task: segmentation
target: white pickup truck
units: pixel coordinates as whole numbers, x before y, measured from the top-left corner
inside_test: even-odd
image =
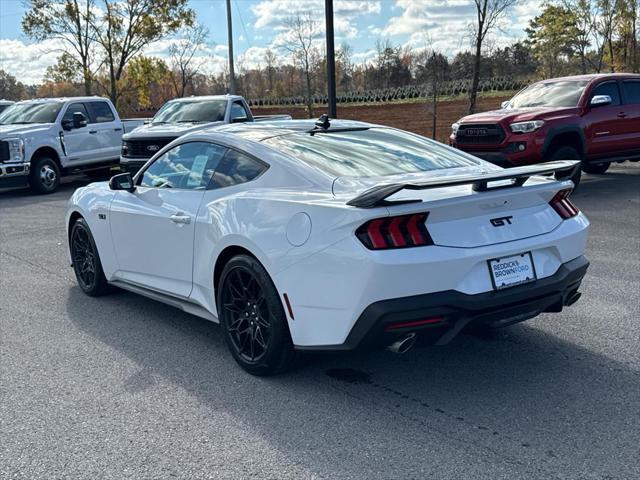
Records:
[[[255,122],[271,120],[291,120],[291,115],[281,115],[254,116],[244,98],[236,95],[217,95],[215,96],[196,96],[174,99],[164,104],[150,122],[124,135],[120,163],[122,169],[134,173],[141,167],[160,149],[175,139],[190,132],[223,124],[245,122]]]
[[[93,97],[49,98],[16,102],[0,113],[0,188],[30,186],[36,193],[49,193],[56,190],[63,175],[84,172],[90,173],[100,171],[118,163],[123,133],[143,124],[144,120],[121,120],[109,99]]]

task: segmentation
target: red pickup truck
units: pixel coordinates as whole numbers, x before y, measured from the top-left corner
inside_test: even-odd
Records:
[[[612,162],[640,161],[640,74],[594,74],[551,79],[535,83],[522,90],[508,102],[504,102],[501,109],[467,116],[452,125],[451,145],[490,162],[505,167],[533,164],[551,160],[578,159],[582,161],[582,172],[603,174]],[[580,181],[580,169],[573,178],[575,185]]]

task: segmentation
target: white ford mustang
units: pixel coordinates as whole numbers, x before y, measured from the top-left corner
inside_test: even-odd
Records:
[[[69,201],[67,221],[71,260],[81,289],[89,295],[105,294],[113,285],[136,292],[221,324],[225,340],[236,361],[251,374],[264,375],[283,371],[291,364],[296,350],[345,350],[378,345],[405,352],[418,334],[444,345],[466,326],[500,327],[528,319],[544,312],[559,312],[579,298],[578,288],[589,264],[583,255],[589,222],[568,199],[573,186],[570,180],[556,180],[576,168],[575,162],[555,162],[505,170],[444,145],[404,131],[359,122],[322,120],[232,125],[185,135],[163,148],[133,177],[127,173],[78,189]]]

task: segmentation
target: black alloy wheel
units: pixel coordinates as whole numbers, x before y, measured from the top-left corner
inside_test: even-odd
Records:
[[[246,255],[238,255],[228,262],[222,272],[218,289],[218,302],[221,325],[223,329],[227,345],[238,364],[248,372],[255,375],[269,375],[282,372],[293,364],[294,353],[286,317],[276,289],[266,271],[256,259]]]
[[[75,223],[72,228],[70,236],[70,248],[72,261],[75,274],[79,285],[83,292],[91,296],[96,296],[108,293],[109,289],[109,285],[103,273],[102,267],[95,243],[89,228],[84,219],[80,218]]]

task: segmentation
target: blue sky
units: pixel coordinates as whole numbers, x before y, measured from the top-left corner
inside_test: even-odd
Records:
[[[387,39],[397,45],[408,45],[418,48],[432,47],[452,57],[457,51],[469,49],[469,23],[474,20],[473,0],[334,0],[336,35],[336,45],[346,41],[353,49],[355,63],[371,59],[377,39]],[[287,34],[284,23],[288,16],[309,11],[324,25],[324,0],[232,0],[234,28],[234,52],[240,67],[251,68],[263,62],[265,50],[270,47],[284,58],[285,52],[279,46]],[[20,21],[24,11],[22,0],[0,0],[0,67],[27,83],[36,83],[40,81],[47,66],[53,64],[60,51],[60,45],[53,42],[34,44],[20,32]],[[205,69],[210,72],[219,72],[225,66],[227,51],[225,0],[190,0],[190,6],[196,11],[198,21],[206,26],[210,31],[208,48],[202,52]],[[524,37],[523,29],[531,18],[540,12],[542,1],[523,1],[510,14],[490,40],[489,47],[496,47]],[[150,46],[144,53],[165,58],[172,39],[166,39]],[[323,40],[318,38],[318,47],[322,46]]]

